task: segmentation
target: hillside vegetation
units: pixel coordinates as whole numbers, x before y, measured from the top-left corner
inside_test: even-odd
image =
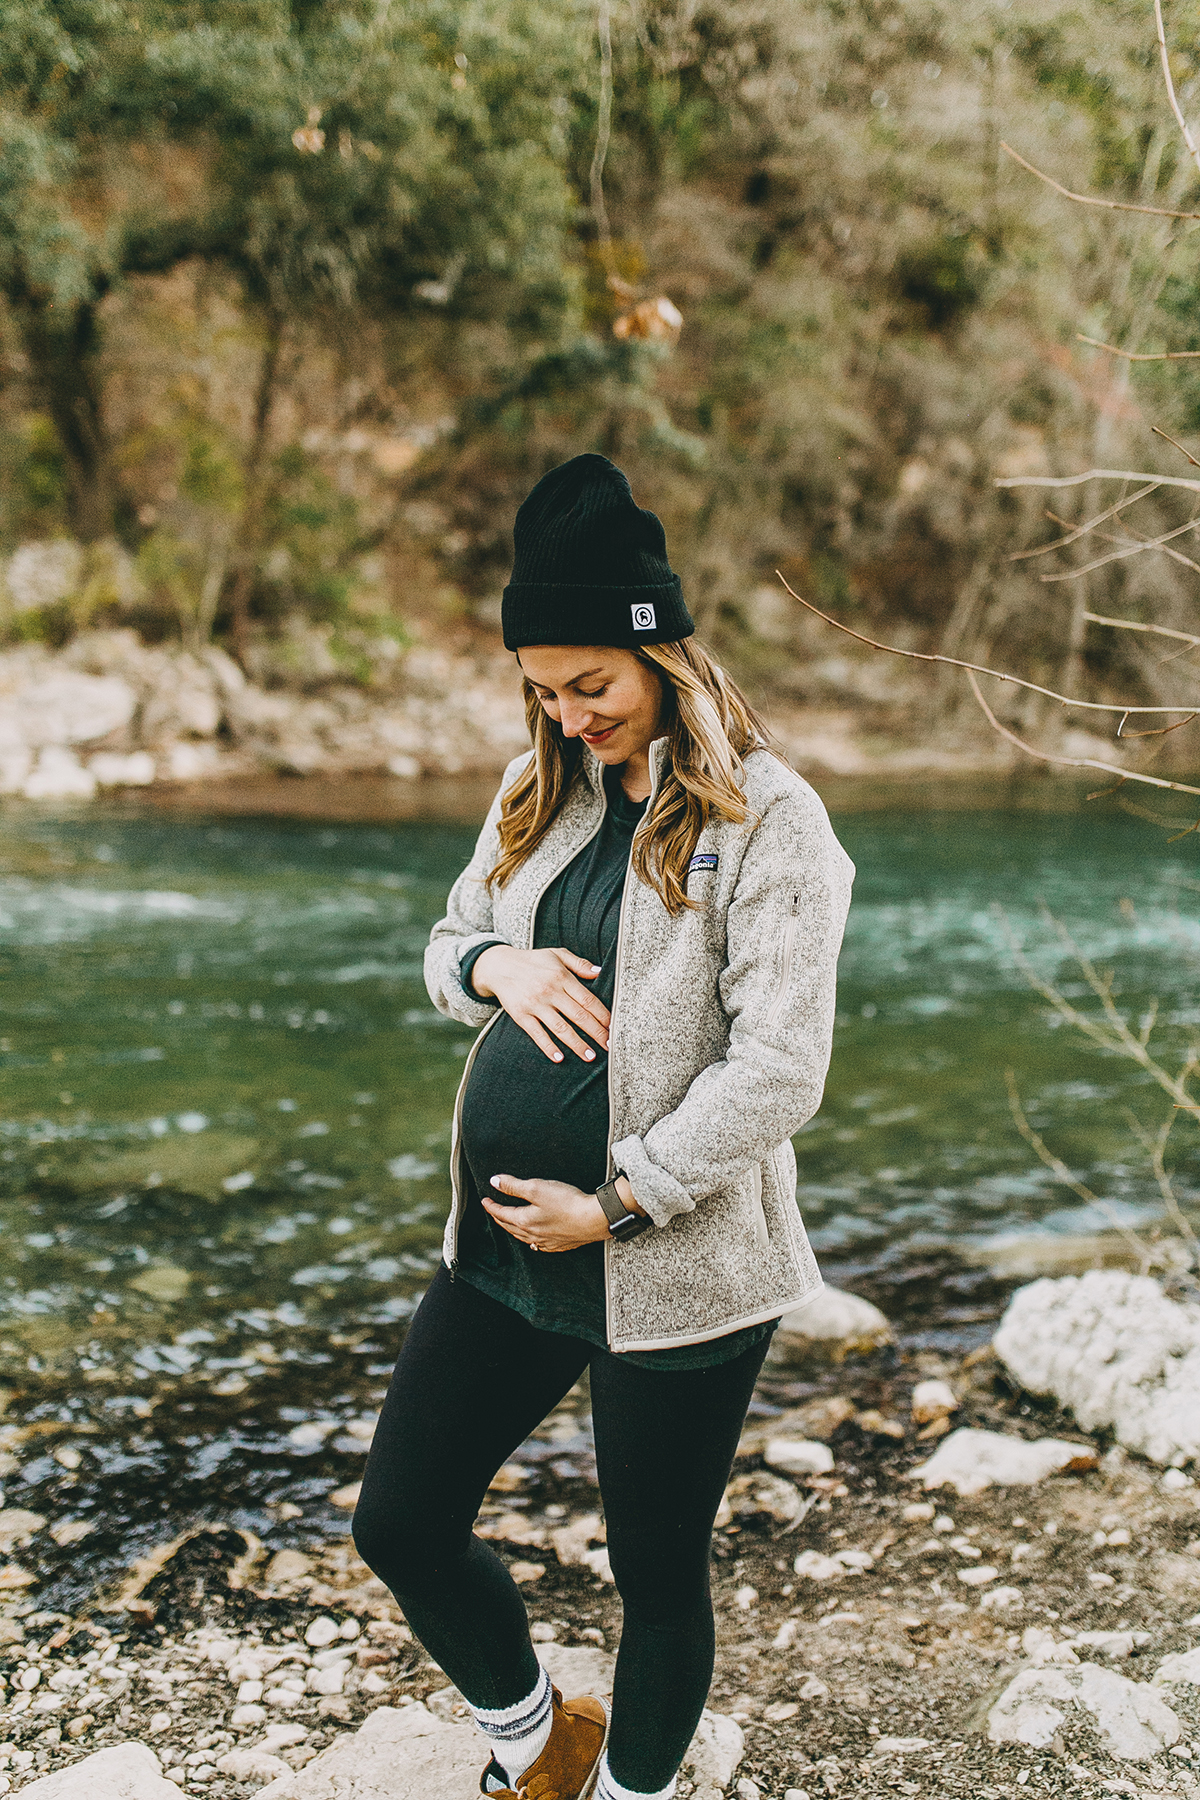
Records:
[[[1042,583],[1053,561],[1010,557],[1057,534],[1042,508],[1082,518],[1086,492],[997,491],[997,474],[1187,466],[1150,423],[1196,446],[1200,381],[1191,364],[1132,364],[1080,343],[1079,334],[1133,350],[1200,349],[1190,223],[1070,205],[1006,155],[1001,140],[1070,188],[1179,210],[1200,205],[1162,90],[1150,7],[1117,0],[992,0],[949,7],[913,0],[637,0],[537,7],[520,0],[292,0],[13,0],[0,22],[4,118],[0,139],[0,487],[8,636],[61,644],[85,627],[132,624],[148,642],[218,643],[267,685],[376,684],[418,643],[493,653],[515,505],[541,471],[584,448],[612,455],[662,518],[699,627],[764,698],[781,705],[860,706],[885,730],[953,738],[977,729],[955,687],[863,651],[789,601],[772,572],[842,621],[895,643],[996,663],[1076,693],[1180,701],[1186,672],[1133,634],[1089,629],[1084,609],[1190,624],[1189,571],[1160,554],[1115,561],[1079,580]],[[1200,98],[1199,7],[1176,4],[1167,15],[1182,104]],[[1187,518],[1157,496],[1138,518],[1147,532]],[[1036,698],[1011,702],[1011,722],[1049,728]]]

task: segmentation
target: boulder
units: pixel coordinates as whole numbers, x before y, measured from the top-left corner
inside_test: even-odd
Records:
[[[889,1343],[893,1338],[892,1328],[883,1313],[870,1302],[858,1296],[825,1286],[807,1302],[783,1316],[772,1338],[769,1361],[798,1362],[814,1357],[840,1362],[848,1355],[868,1352]]]
[[[1113,1270],[1093,1270],[1081,1276],[1039,1280],[1015,1293],[996,1333],[993,1346],[1010,1373],[1028,1392],[1053,1396],[1072,1411],[1083,1430],[1111,1428],[1119,1443],[1161,1465],[1182,1463],[1200,1456],[1200,1307],[1171,1301],[1154,1278]]]
[[[928,1461],[908,1471],[908,1478],[922,1480],[927,1490],[948,1485],[965,1497],[982,1491],[990,1485],[1032,1485],[1059,1471],[1095,1468],[1098,1458],[1090,1446],[1057,1439],[1026,1440],[985,1430],[963,1427],[944,1438]]]
[[[97,1752],[66,1767],[28,1783],[21,1790],[39,1800],[179,1800],[179,1787],[162,1776],[159,1759],[146,1744],[135,1740]]]
[[[43,661],[13,655],[0,658],[0,692],[4,710],[3,743],[6,748],[28,747],[35,750],[44,746],[96,742],[126,728],[132,720],[137,702],[134,689],[120,677],[91,675]]]
[[[1147,1761],[1178,1740],[1181,1733],[1180,1721],[1155,1689],[1095,1664],[1084,1663],[1074,1667],[1047,1665],[1024,1669],[1009,1683],[988,1713],[988,1738],[995,1743],[1015,1743],[1042,1750],[1051,1746],[1057,1734],[1068,1728],[1077,1708],[1086,1711],[1109,1752],[1125,1760]]]

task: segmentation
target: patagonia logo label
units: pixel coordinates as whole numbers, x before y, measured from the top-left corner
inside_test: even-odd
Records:
[[[654,629],[656,625],[656,612],[653,604],[645,603],[636,603],[631,606],[632,623],[635,630],[642,631]]]
[[[690,860],[688,867],[688,873],[700,870],[710,870],[715,871],[718,867],[718,856],[714,853],[701,853],[693,856]]]

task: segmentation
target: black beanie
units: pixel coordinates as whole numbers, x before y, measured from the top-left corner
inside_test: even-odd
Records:
[[[590,644],[628,648],[683,639],[694,633],[694,623],[683,600],[680,581],[669,566],[663,527],[654,513],[637,507],[626,476],[603,455],[583,454],[546,474],[518,509],[514,528],[515,558],[511,579],[502,596],[503,642],[510,651],[533,645]]]

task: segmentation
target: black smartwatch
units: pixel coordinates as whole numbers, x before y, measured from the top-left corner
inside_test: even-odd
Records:
[[[651,1226],[653,1222],[649,1217],[629,1211],[620,1197],[614,1176],[597,1190],[596,1197],[609,1222],[609,1236],[616,1241],[624,1241],[634,1237]]]

